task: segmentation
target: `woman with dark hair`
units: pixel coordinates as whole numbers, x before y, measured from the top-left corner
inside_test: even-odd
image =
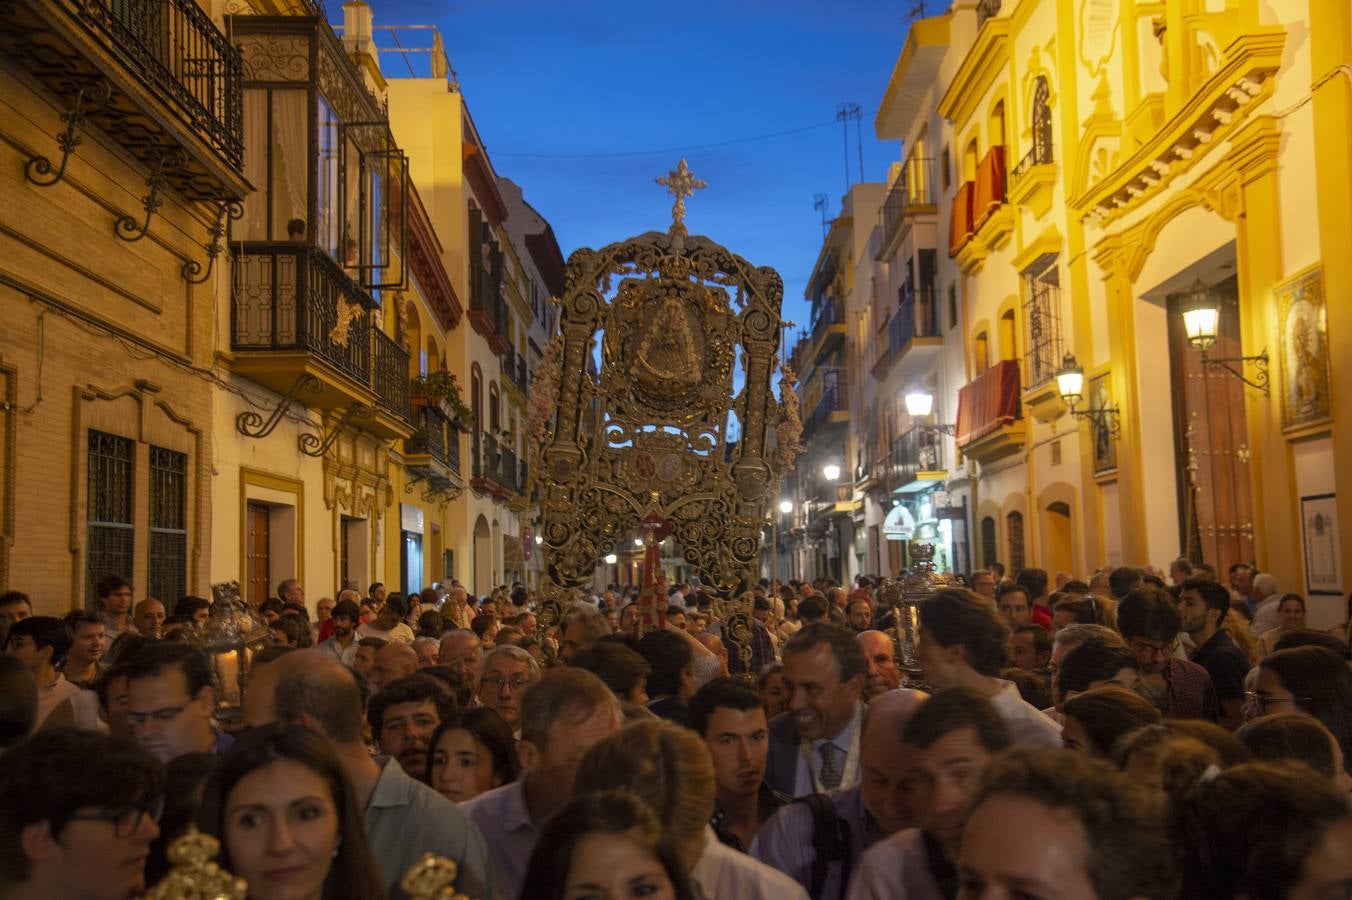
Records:
[[[1332,779],[1345,791],[1352,792],[1352,777],[1344,768],[1343,753],[1335,738],[1317,719],[1297,713],[1278,713],[1259,717],[1248,722],[1236,731],[1236,736],[1252,753],[1255,761],[1280,762],[1299,762]]]
[[[488,790],[515,781],[520,773],[520,765],[511,728],[497,712],[485,706],[461,710],[443,720],[430,739],[427,770],[425,781],[441,794],[456,803],[465,802]]]
[[[757,686],[762,698],[762,703],[768,720],[783,712],[787,711],[789,699],[784,683],[783,664],[779,662],[773,662],[765,666],[758,675]]]
[[[1249,763],[1199,779],[1180,795],[1173,811],[1170,836],[1178,854],[1181,882],[1177,896],[1198,900],[1230,900],[1240,896],[1255,900],[1288,900],[1345,895],[1352,878],[1346,848],[1352,845],[1352,813],[1345,794],[1301,764]]]
[[[636,796],[624,791],[607,791],[577,796],[548,820],[530,858],[519,900],[557,900],[603,896],[611,900],[642,898],[649,900],[694,900],[688,878],[652,812]]]
[[[1259,638],[1259,646],[1260,654],[1265,657],[1275,651],[1277,642],[1285,635],[1306,628],[1306,606],[1304,598],[1294,592],[1281,596],[1277,606],[1278,626],[1263,632]]]
[[[1109,686],[1095,689],[1078,694],[1064,702],[1063,711],[1065,719],[1062,734],[1064,747],[1106,759],[1110,756],[1113,746],[1119,737],[1142,726],[1159,722],[1163,716],[1155,706],[1134,692],[1120,687]]]
[[[443,622],[441,614],[436,608],[428,606],[420,614],[417,621],[416,635],[420,637],[426,637],[435,639],[439,641],[443,632]]]
[[[319,898],[323,900],[382,900],[386,896],[383,880],[368,846],[361,809],[328,741],[299,726],[271,725],[245,732],[219,760],[206,788],[198,819],[200,828],[222,840],[221,865],[247,881],[250,900],[280,900],[284,898]]]
[[[1246,711],[1252,718],[1271,712],[1295,711],[1314,717],[1327,727],[1337,740],[1343,753],[1345,771],[1352,765],[1352,669],[1333,652],[1323,647],[1307,646],[1277,651],[1261,661]]]

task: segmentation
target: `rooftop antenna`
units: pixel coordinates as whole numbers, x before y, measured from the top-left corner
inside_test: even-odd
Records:
[[[827,213],[828,199],[826,194],[818,193],[814,195],[813,209],[821,212],[821,223],[823,232],[824,237],[829,226],[829,222]]]
[[[925,0],[916,0],[909,9],[907,15],[908,20],[912,22],[918,19],[925,17]]]
[[[859,180],[863,182],[863,163],[861,131],[862,110],[860,104],[853,102],[847,102],[838,106],[836,119],[842,122],[842,127],[844,143],[844,157],[846,181],[846,194],[852,185],[849,168],[850,163],[848,151],[848,123],[852,118],[856,123],[856,142],[858,151],[859,169]]]

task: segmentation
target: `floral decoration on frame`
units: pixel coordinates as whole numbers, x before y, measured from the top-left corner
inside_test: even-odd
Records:
[[[1278,286],[1275,291],[1278,309],[1281,410],[1283,429],[1287,430],[1327,421],[1331,414],[1326,302],[1321,268],[1316,266],[1299,273]]]

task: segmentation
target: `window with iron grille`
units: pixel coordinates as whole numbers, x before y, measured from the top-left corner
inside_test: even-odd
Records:
[[[987,567],[998,561],[996,523],[994,517],[986,516],[981,521],[980,530],[982,553],[982,564]]]
[[[187,454],[152,446],[150,452],[150,544],[148,566],[148,596],[160,599],[168,608],[186,593],[187,506],[186,495]]]
[[[1018,512],[1012,512],[1007,515],[1007,530],[1009,546],[1009,564],[1007,572],[1012,578],[1025,567],[1024,532],[1024,522],[1023,515]]]
[[[1059,293],[1059,269],[1054,255],[1045,255],[1022,273],[1025,297],[1024,310],[1028,336],[1025,363],[1027,387],[1032,388],[1050,381],[1060,366],[1062,353],[1059,323],[1060,298]]]
[[[130,579],[133,572],[133,556],[135,539],[133,489],[135,458],[132,440],[90,429],[88,433],[87,494],[86,601],[91,605],[96,599],[95,585],[108,574]]]

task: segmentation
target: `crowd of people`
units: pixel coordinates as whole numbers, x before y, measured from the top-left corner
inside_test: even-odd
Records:
[[[61,617],[36,614],[31,598],[15,589],[0,596],[0,897],[116,899],[143,895],[170,873],[169,845],[194,827],[220,841],[219,865],[245,881],[251,899],[406,897],[401,877],[428,853],[454,861],[462,895],[507,900],[888,898],[1235,898],[1352,898],[1352,667],[1346,624],[1329,632],[1307,628],[1305,600],[1247,564],[1232,566],[1223,585],[1214,570],[1177,559],[1167,572],[1118,566],[1081,579],[1034,568],[979,570],[905,608],[891,606],[878,579],[760,582],[744,616],[689,583],[671,589],[654,628],[635,587],[614,586],[578,601],[554,623],[522,584],[474,598],[456,581],[405,595],[378,584],[310,602],[295,579],[256,607],[271,642],[253,653],[241,694],[201,645],[213,606],[202,598],[138,601],[125,578],[104,578],[91,605]]]

